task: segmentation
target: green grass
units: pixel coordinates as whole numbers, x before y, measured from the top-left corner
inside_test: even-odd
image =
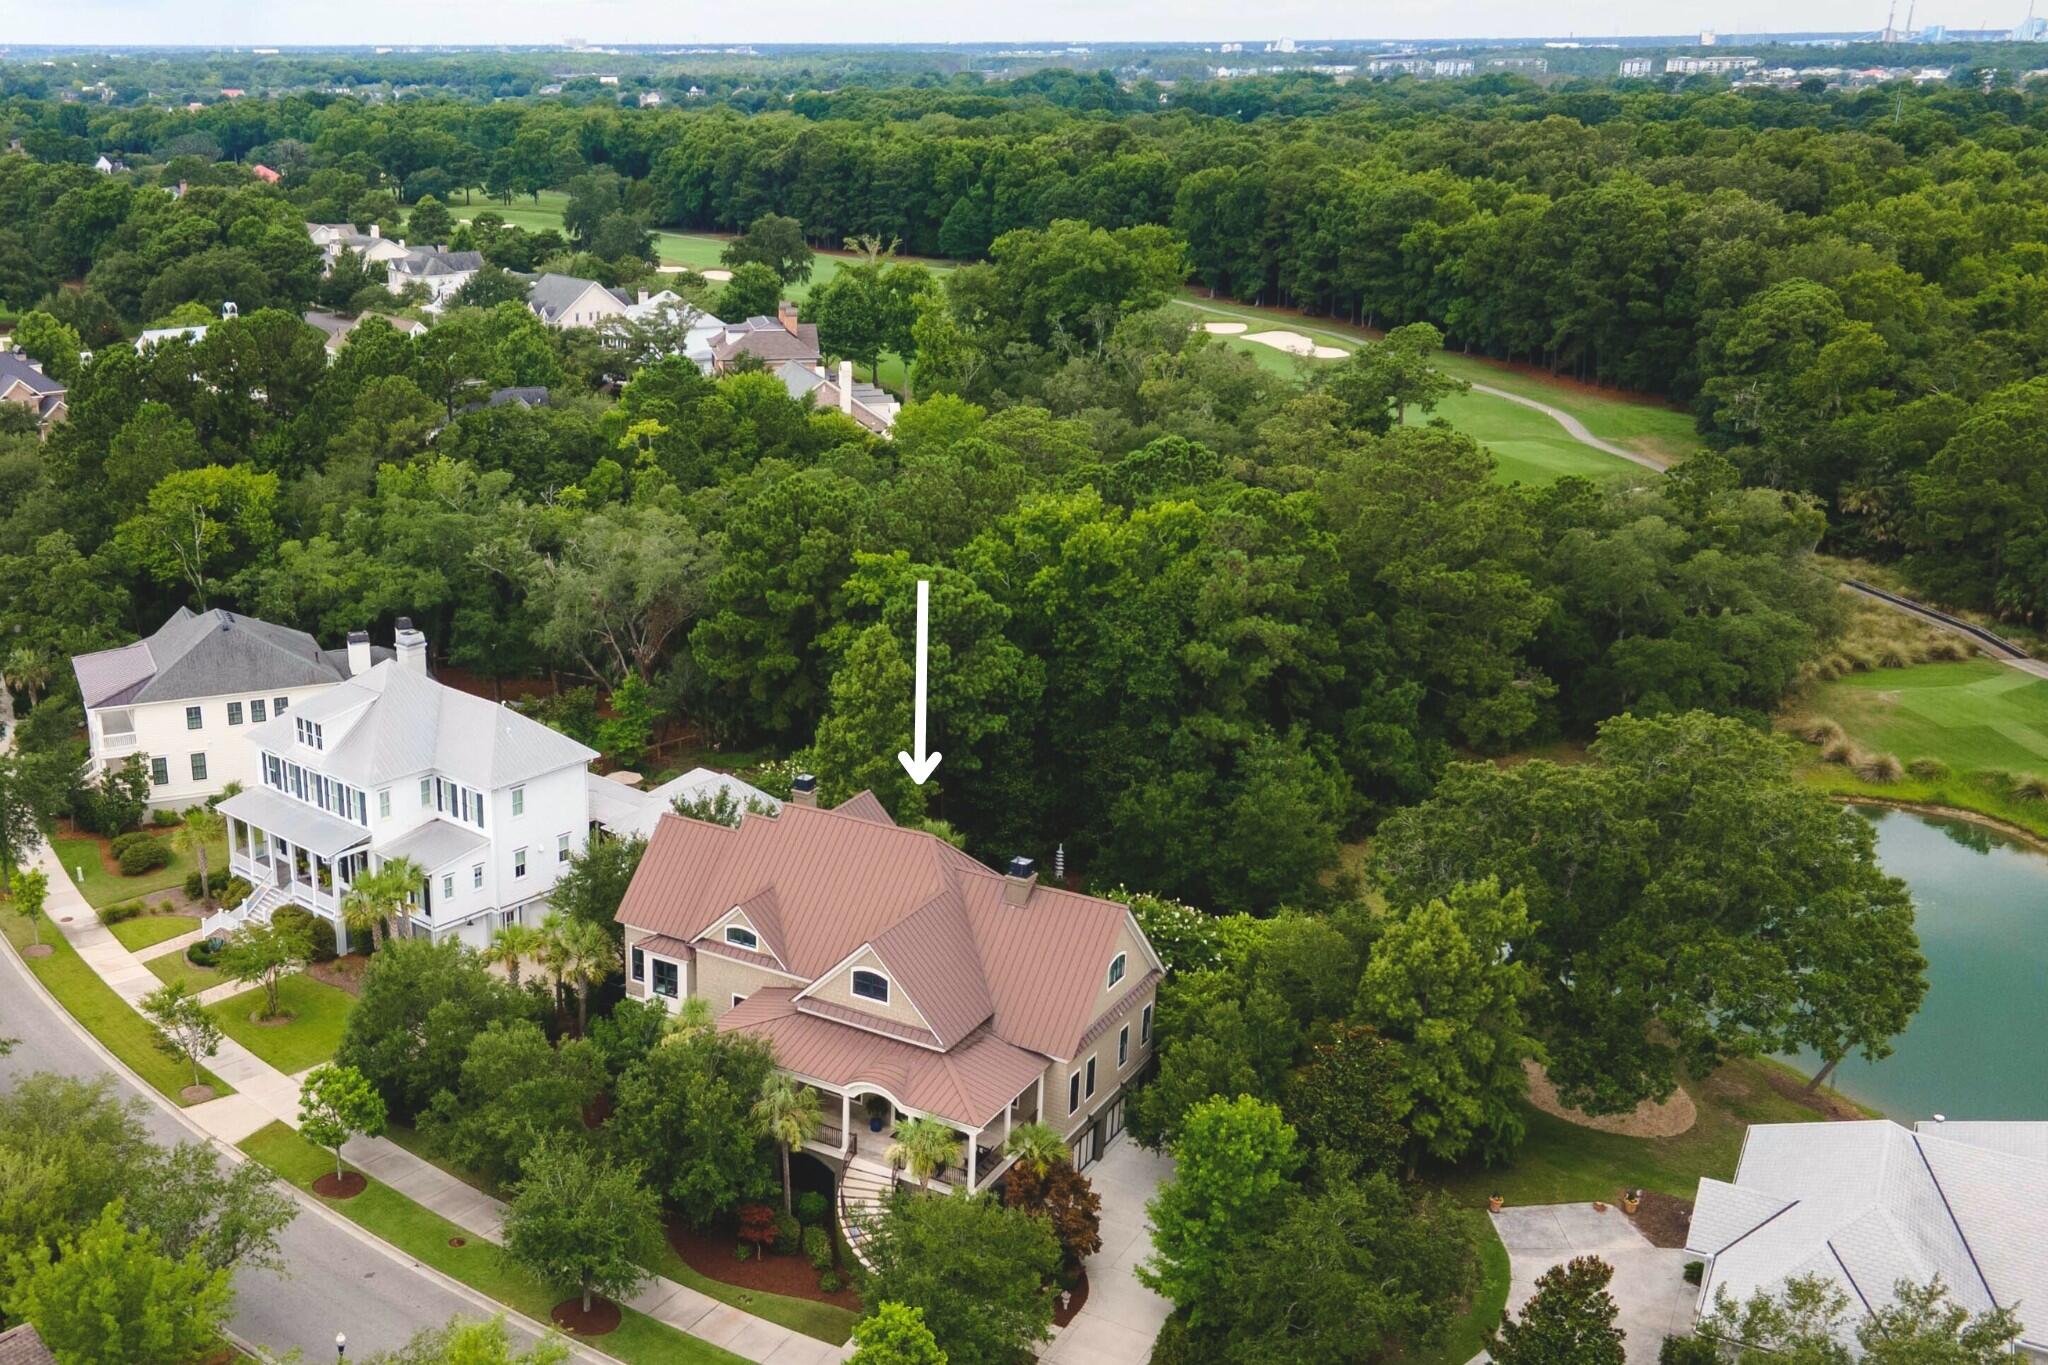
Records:
[[[2048,775],[2048,681],[1991,660],[1977,659],[1853,673],[1815,688],[1802,709],[1837,721],[1859,746],[1893,754],[1903,762],[1933,757],[1959,772],[1993,769]]]
[[[355,998],[344,991],[302,975],[287,977],[280,985],[279,1004],[293,1018],[286,1024],[257,1024],[250,1016],[263,1005],[264,993],[259,986],[208,1007],[224,1033],[282,1072],[292,1074],[333,1058]]]
[[[1702,447],[1691,417],[1683,411],[1651,399],[1559,382],[1480,359],[1445,351],[1436,362],[1455,377],[1547,403],[1577,417],[1593,435],[1657,458],[1680,458]],[[1291,310],[1260,308],[1224,300],[1212,300],[1190,292],[1174,302],[1208,320],[1236,319],[1257,330],[1263,327],[1296,331],[1322,342],[1350,347],[1372,336],[1368,330],[1324,319],[1308,319]],[[1598,451],[1587,451],[1590,456],[1605,459]],[[1609,462],[1614,469],[1623,466],[1619,460]]]
[[[847,1341],[858,1315],[829,1303],[754,1290],[716,1280],[695,1270],[664,1240],[659,1257],[644,1268],[756,1316],[836,1346]],[[473,1172],[454,1165],[435,1153],[413,1127],[393,1122],[384,1135],[395,1144],[484,1193],[503,1198],[503,1192]]]
[[[1474,1234],[1478,1244],[1481,1279],[1465,1312],[1451,1322],[1443,1338],[1431,1349],[1423,1350],[1406,1359],[1408,1365],[1464,1365],[1484,1349],[1488,1335],[1498,1326],[1504,1314],[1511,1283],[1509,1256],[1490,1220],[1481,1210],[1463,1210],[1474,1226]]]
[[[194,995],[226,982],[228,978],[216,968],[201,967],[192,963],[183,952],[175,952],[153,958],[142,964],[164,983],[183,982]]]
[[[1778,1063],[1764,1060],[1730,1062],[1703,1084],[1687,1083],[1698,1110],[1698,1120],[1689,1131],[1671,1138],[1637,1138],[1591,1130],[1524,1106],[1529,1134],[1509,1165],[1492,1169],[1474,1164],[1439,1173],[1440,1182],[1460,1202],[1477,1208],[1493,1193],[1502,1193],[1510,1204],[1543,1204],[1615,1199],[1625,1188],[1640,1187],[1691,1200],[1703,1175],[1731,1180],[1749,1124],[1820,1120],[1815,1110],[1777,1092],[1768,1081],[1773,1071],[1802,1085],[1805,1079]]]
[[[1598,479],[1639,468],[1615,456],[1582,443],[1571,436],[1550,416],[1509,400],[1482,393],[1472,392],[1449,396],[1433,413],[1487,447],[1495,455],[1500,481],[1545,484],[1572,475]]]
[[[190,1067],[157,1049],[154,1028],[97,975],[46,917],[41,924],[41,941],[54,949],[49,957],[24,959],[26,965],[69,1013],[143,1080],[177,1104],[186,1104],[179,1092],[192,1081]],[[32,928],[28,919],[8,908],[0,913],[8,941],[17,949],[32,943]],[[232,1087],[202,1067],[200,1078],[220,1095],[233,1094]]]
[[[2041,840],[2048,840],[2048,802],[2017,797],[2001,785],[1974,774],[1955,775],[1933,781],[1906,776],[1892,783],[1868,782],[1841,765],[1815,762],[1802,769],[1801,776],[1806,783],[1835,796],[1959,810],[1986,816],[2014,827]]]
[[[108,871],[101,858],[99,840],[88,837],[57,837],[51,841],[53,849],[89,904],[98,907],[133,899],[149,893],[182,886],[188,874],[195,869],[191,857],[173,847],[171,861],[163,868],[132,878]],[[213,872],[229,865],[225,838],[208,848],[208,867]],[[168,831],[150,831],[169,843]]]
[[[111,933],[129,952],[137,952],[196,929],[200,923],[197,916],[182,914],[144,915],[108,926]]]
[[[536,1320],[546,1322],[552,1306],[567,1297],[509,1259],[499,1247],[476,1236],[374,1180],[363,1193],[351,1200],[322,1200],[330,1208],[415,1259]],[[742,1358],[626,1308],[620,1329],[591,1342],[598,1350],[634,1365],[731,1365]],[[281,1123],[273,1122],[239,1144],[242,1150],[296,1186],[310,1191],[314,1179],[333,1171],[333,1157]],[[467,1240],[463,1247],[448,1245],[455,1236]]]

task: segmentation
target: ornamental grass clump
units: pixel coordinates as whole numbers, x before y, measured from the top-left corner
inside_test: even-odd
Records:
[[[1899,760],[1889,753],[1876,752],[1859,755],[1851,765],[1856,774],[1865,781],[1880,784],[1890,784],[1898,781],[1904,771]]]

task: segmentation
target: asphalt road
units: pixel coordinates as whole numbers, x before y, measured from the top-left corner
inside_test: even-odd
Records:
[[[346,1332],[351,1359],[400,1345],[415,1332],[457,1316],[486,1317],[494,1311],[489,1303],[368,1238],[346,1221],[315,1206],[307,1206],[281,1235],[282,1251],[289,1268],[284,1274],[243,1270],[236,1278],[236,1314],[230,1326],[242,1340],[278,1352],[300,1347],[310,1365],[333,1359],[335,1333]],[[0,1087],[11,1087],[22,1074],[52,1070],[79,1077],[112,1076],[117,1094],[144,1098],[144,1122],[153,1136],[165,1144],[204,1138],[154,1093],[141,1090],[39,989],[15,954],[0,946],[0,1036],[19,1040],[9,1056],[0,1058]],[[524,1344],[533,1337],[515,1320],[509,1329]]]

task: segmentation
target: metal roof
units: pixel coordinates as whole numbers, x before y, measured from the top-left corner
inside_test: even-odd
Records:
[[[476,831],[438,817],[425,822],[378,849],[379,856],[384,859],[408,858],[424,872],[431,873],[487,844],[488,840]]]
[[[245,822],[319,856],[331,859],[370,840],[369,829],[268,789],[252,787],[218,803],[219,813]]]
[[[451,688],[391,660],[299,704],[291,712],[249,729],[249,740],[281,754],[292,753],[334,778],[374,787],[431,771],[487,792],[594,759],[596,751],[510,708]],[[296,722],[299,718],[321,722],[327,731],[325,749],[315,755],[297,747]]]

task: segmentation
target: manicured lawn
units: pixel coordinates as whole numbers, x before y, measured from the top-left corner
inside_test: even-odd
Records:
[[[41,941],[54,949],[50,957],[23,959],[30,970],[75,1018],[141,1078],[176,1103],[185,1104],[179,1092],[192,1081],[190,1067],[157,1049],[154,1028],[94,972],[46,917],[41,924]],[[32,943],[30,921],[10,908],[0,911],[8,941],[17,949]],[[220,1095],[232,1094],[232,1087],[202,1068],[201,1078]]]
[[[506,1257],[497,1245],[481,1239],[374,1180],[362,1194],[351,1200],[322,1200],[330,1208],[414,1258],[517,1311],[544,1323],[553,1305],[568,1297],[567,1292],[550,1287]],[[592,1340],[593,1346],[632,1365],[730,1365],[742,1358],[626,1308],[618,1331]],[[310,1190],[313,1180],[333,1170],[333,1157],[281,1123],[273,1122],[240,1143],[242,1150],[300,1188]],[[466,1239],[463,1247],[448,1245],[456,1236]]]
[[[1478,1242],[1481,1278],[1466,1312],[1450,1324],[1443,1339],[1432,1349],[1423,1350],[1408,1359],[1408,1365],[1464,1365],[1483,1349],[1488,1336],[1502,1320],[1510,1287],[1510,1259],[1489,1218],[1480,1210],[1464,1210],[1473,1223]]]
[[[1504,482],[1547,484],[1569,475],[1598,479],[1632,471],[1641,476],[1655,477],[1651,472],[1572,438],[1551,416],[1496,396],[1472,392],[1448,397],[1434,413],[1490,449],[1498,464],[1497,478]]]
[[[652,1272],[779,1325],[834,1345],[847,1341],[857,1315],[832,1304],[731,1285],[702,1274],[686,1263],[665,1240],[659,1258],[645,1267]],[[492,1197],[504,1198],[504,1193],[471,1171],[456,1166],[437,1155],[412,1127],[393,1122],[385,1134],[388,1140]]]
[[[1908,775],[1893,783],[1868,782],[1841,765],[1815,761],[1800,769],[1803,782],[1834,795],[1924,806],[1939,806],[1988,816],[2027,832],[2039,839],[2048,840],[2048,801],[2017,797],[2003,786],[1977,774],[1962,774],[1934,780],[1920,779]]]
[[[294,1073],[331,1059],[339,1044],[348,1015],[356,1000],[348,993],[300,974],[284,979],[279,991],[279,1006],[293,1017],[286,1024],[256,1023],[249,1017],[263,1005],[263,992],[260,986],[218,1002],[209,1009],[223,1032],[284,1073]]]
[[[150,892],[182,886],[194,866],[190,856],[173,848],[170,862],[164,868],[131,878],[109,870],[102,859],[102,843],[88,836],[56,837],[50,842],[57,855],[90,905],[98,907],[140,897]],[[210,872],[228,867],[225,839],[209,847],[208,864]],[[158,834],[168,843],[168,833]]]
[[[1480,1207],[1490,1193],[1502,1193],[1511,1204],[1541,1204],[1613,1199],[1624,1189],[1637,1186],[1692,1200],[1700,1177],[1732,1178],[1748,1124],[1820,1120],[1819,1113],[1778,1093],[1769,1083],[1770,1068],[1786,1078],[1797,1074],[1771,1061],[1746,1060],[1728,1064],[1703,1084],[1687,1083],[1698,1109],[1698,1120],[1691,1130],[1672,1138],[1648,1139],[1605,1133],[1572,1124],[1525,1106],[1529,1134],[1510,1164],[1494,1169],[1475,1164],[1435,1173],[1434,1177],[1461,1202]]]
[[[198,928],[199,920],[197,916],[180,914],[144,915],[110,926],[110,932],[129,952],[137,952]]]
[[[1989,769],[2048,775],[2048,681],[1986,658],[1857,672],[1817,687],[1800,709],[1836,720],[1861,747],[1891,753],[1907,764],[1916,758],[1935,758],[1959,772]]]
[[[152,958],[143,964],[150,972],[166,983],[183,982],[193,994],[199,994],[210,988],[223,984],[227,979],[217,968],[200,967],[192,963],[182,951]]]

